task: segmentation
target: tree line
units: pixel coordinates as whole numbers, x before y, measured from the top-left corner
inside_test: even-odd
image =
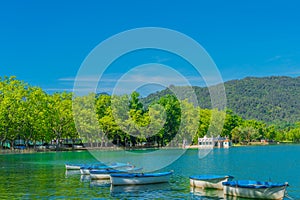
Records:
[[[232,110],[233,112],[246,119],[256,119],[270,124],[295,123],[299,121],[300,117],[300,102],[298,97],[300,92],[300,77],[273,76],[269,77],[249,77],[238,80],[225,81],[224,86],[226,90],[227,105],[228,109]],[[172,94],[172,91],[175,91],[183,96],[187,97],[191,94],[187,93],[186,86],[176,86],[171,89],[169,88],[149,95],[145,98],[142,99],[144,104],[149,104],[155,100],[158,100],[159,98],[168,94]],[[209,88],[194,86],[193,88],[198,99],[199,105],[203,108],[211,109],[211,103],[210,99]],[[210,87],[218,87],[218,85]]]
[[[184,140],[196,145],[198,137],[202,137],[207,134],[228,137],[235,143],[246,143],[263,140],[300,142],[300,122],[282,126],[282,124],[267,124],[262,121],[254,120],[246,120],[229,110],[223,111],[201,108],[190,103],[188,99],[178,100],[174,95],[170,94],[161,97],[157,100],[152,102],[146,107],[142,104],[138,93],[134,92],[129,95],[111,96],[103,94],[91,94],[84,96],[76,96],[72,93],[67,92],[48,94],[40,88],[31,86],[13,77],[0,78],[0,140],[1,144],[8,140],[13,147],[13,142],[21,137],[27,145],[31,140],[34,144],[38,141],[49,142],[54,140],[60,142],[64,137],[74,141],[79,138],[91,146],[106,146],[112,144],[126,147],[149,146],[155,147],[174,146],[181,146]]]

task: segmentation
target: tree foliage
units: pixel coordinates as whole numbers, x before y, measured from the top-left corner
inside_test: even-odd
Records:
[[[79,137],[92,146],[106,146],[110,143],[117,145],[128,147],[149,145],[154,146],[180,146],[184,143],[197,143],[198,137],[208,135],[228,137],[237,143],[247,143],[263,139],[268,140],[300,142],[300,123],[268,123],[255,119],[246,119],[231,110],[222,111],[198,106],[191,103],[188,98],[179,100],[172,94],[167,94],[158,98],[152,98],[148,105],[144,106],[145,99],[141,99],[136,91],[129,95],[115,96],[90,94],[85,96],[75,96],[71,93],[64,92],[60,93],[48,94],[38,87],[33,87],[13,77],[5,77],[0,79],[0,142],[10,141],[12,147],[14,140],[22,138],[28,145],[29,141],[35,142],[40,141],[46,142],[55,141],[58,146],[63,138],[69,138],[74,140]],[[244,80],[253,83],[253,78]],[[248,92],[250,86],[244,86]],[[252,95],[260,93],[256,90]],[[171,89],[176,91],[176,86]]]
[[[282,76],[273,76],[271,77],[265,77],[261,78],[253,77],[249,77],[239,80],[233,80],[225,82],[224,85],[226,93],[227,103],[227,108],[231,110],[238,115],[245,119],[254,119],[271,124],[283,124],[281,125],[298,122],[300,118],[300,103],[299,99],[300,87],[300,77],[295,78]],[[175,91],[183,96],[187,98],[190,95],[187,89],[188,87],[183,86],[177,87],[173,86],[171,90],[170,88],[151,94],[141,101],[146,105],[157,100],[163,96],[170,95]],[[193,88],[197,96],[199,104],[202,108],[212,109],[209,91],[207,87],[199,87],[195,86]],[[212,87],[219,87],[218,86],[210,86]]]

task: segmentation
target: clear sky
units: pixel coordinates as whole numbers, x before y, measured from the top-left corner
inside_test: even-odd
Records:
[[[99,43],[117,33],[130,29],[142,27],[162,27],[172,29],[183,33],[194,39],[202,45],[210,55],[218,67],[224,81],[243,78],[247,76],[269,76],[273,75],[300,76],[300,1],[283,0],[277,1],[248,0],[208,1],[195,0],[191,1],[179,1],[153,0],[149,1],[137,0],[82,1],[34,0],[1,0],[0,5],[0,76],[9,76],[14,75],[32,85],[41,87],[48,92],[67,90],[71,90],[78,70],[85,58]],[[117,67],[109,72],[107,76],[118,77],[122,76],[122,70]],[[193,74],[192,70],[186,74]],[[165,57],[157,57],[162,60]]]

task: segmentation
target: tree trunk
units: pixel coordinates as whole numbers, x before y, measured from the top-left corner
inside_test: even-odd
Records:
[[[75,140],[73,137],[72,142],[72,151],[76,150],[75,149],[74,146]]]
[[[10,140],[9,144],[10,142],[10,150],[12,151],[14,148],[13,144],[14,142],[13,141],[15,140]]]
[[[3,143],[6,139],[7,138],[3,138],[1,141],[1,149],[3,149]]]

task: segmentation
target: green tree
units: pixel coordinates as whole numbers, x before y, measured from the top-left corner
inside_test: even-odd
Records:
[[[179,130],[181,119],[181,112],[180,103],[177,99],[177,98],[171,95],[167,95],[167,96],[160,98],[158,102],[160,105],[164,107],[166,115],[166,123],[164,124],[162,137],[160,138],[159,138],[161,142],[161,146],[165,146],[167,144],[175,137]]]
[[[68,93],[64,92],[62,93],[56,93],[51,96],[48,100],[49,115],[48,122],[53,134],[51,138],[55,139],[57,148],[58,149],[61,144],[61,140],[69,136],[73,136],[76,132],[75,124],[74,122],[72,108],[72,93]]]
[[[224,125],[223,127],[221,136],[226,136],[232,139],[231,131],[236,127],[241,125],[243,121],[243,119],[239,116],[235,114],[230,110],[228,110],[227,109],[226,114]]]
[[[73,108],[74,114],[75,124],[80,136],[80,138],[82,138],[84,142],[89,143],[91,147],[93,147],[95,143],[97,147],[99,143],[102,143],[103,133],[100,128],[99,120],[97,114],[97,106],[100,103],[96,104],[95,94],[93,93],[88,94],[90,95],[76,97],[73,101]]]
[[[17,80],[13,77],[6,77],[1,81],[0,88],[1,99],[0,106],[0,120],[1,138],[1,142],[8,140],[10,141],[10,145],[13,149],[13,143],[16,138],[20,137],[20,133],[24,131],[24,115],[26,106],[25,105],[25,101],[27,97],[27,84],[21,81]]]

